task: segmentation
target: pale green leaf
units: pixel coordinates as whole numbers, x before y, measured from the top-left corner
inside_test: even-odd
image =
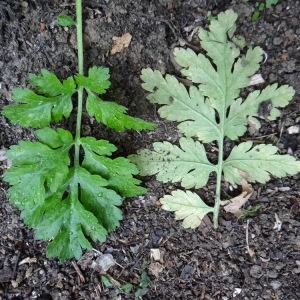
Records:
[[[157,179],[163,182],[181,182],[181,185],[186,188],[193,188],[191,187],[199,188],[203,186],[207,183],[210,173],[216,170],[216,166],[210,163],[207,158],[204,146],[200,142],[195,142],[189,138],[180,138],[180,148],[168,142],[158,142],[153,144],[154,151],[146,149],[139,151],[138,155],[130,155],[129,158],[133,163],[135,163],[140,171],[140,175],[144,176],[149,175],[156,175]]]
[[[183,228],[196,228],[201,224],[202,220],[207,213],[213,212],[213,208],[206,205],[203,201],[197,194],[190,191],[185,192],[180,190],[172,191],[172,195],[166,195],[159,201],[163,204],[162,208],[168,211],[175,211],[175,220],[183,220]]]
[[[299,163],[291,156],[280,156],[276,154],[277,148],[270,145],[260,145],[251,149],[252,144],[242,144],[234,148],[224,163],[224,146],[225,138],[235,140],[244,135],[247,129],[247,121],[258,130],[260,125],[259,118],[273,120],[280,116],[279,108],[286,106],[291,100],[295,92],[292,87],[284,86],[279,87],[275,84],[268,86],[261,91],[254,91],[244,98],[240,97],[240,90],[248,86],[251,78],[258,70],[263,57],[263,50],[259,47],[251,47],[245,50],[246,42],[244,38],[235,35],[237,15],[233,10],[228,10],[219,14],[217,18],[211,18],[211,23],[207,31],[204,27],[199,30],[200,48],[207,52],[196,54],[192,49],[175,48],[174,55],[176,62],[182,67],[181,72],[189,81],[189,87],[185,87],[175,76],[167,75],[163,76],[160,72],[147,69],[142,71],[143,88],[149,92],[147,98],[150,102],[162,105],[158,111],[161,117],[179,123],[177,127],[184,137],[180,139],[181,148],[173,145],[168,142],[153,143],[154,150],[145,149],[130,157],[131,161],[137,164],[141,176],[156,175],[157,179],[163,182],[181,182],[182,187],[191,188],[199,188],[207,183],[210,173],[215,171],[217,176],[215,206],[219,209],[220,202],[222,173],[228,182],[241,184],[247,181],[256,181],[264,183],[269,180],[271,175],[282,177],[288,174],[295,174],[299,172]],[[191,140],[192,136],[205,143],[215,142],[208,149],[217,149],[218,162],[215,166],[207,160],[204,146]],[[218,227],[218,210],[214,209],[214,227]]]
[[[92,93],[88,92],[86,107],[88,112],[91,117],[95,116],[96,120],[104,124],[109,127],[119,131],[123,131],[126,129],[132,129],[139,130],[148,129],[152,129],[156,126],[153,123],[147,122],[141,119],[133,117],[126,115],[127,108],[118,104],[114,102],[104,101]]]
[[[199,140],[206,142],[210,142],[218,138],[219,134],[219,128],[217,123],[214,109],[210,105],[204,98],[200,91],[196,87],[192,86],[188,92],[182,83],[179,83],[175,77],[168,75],[164,78],[159,71],[153,71],[150,69],[144,69],[142,72],[141,78],[144,82],[142,85],[146,90],[152,92],[147,97],[148,100],[153,103],[164,104],[158,111],[161,117],[173,121],[182,122],[178,125],[178,129],[187,137],[197,136]]]
[[[224,178],[231,183],[243,184],[245,181],[250,182],[256,182],[265,183],[270,180],[271,175],[281,178],[287,175],[294,175],[300,172],[300,162],[290,155],[281,155],[277,154],[278,148],[269,144],[268,145],[262,144],[256,146],[252,148],[253,144],[252,142],[244,142],[233,148],[229,156],[225,161],[223,165]]]
[[[266,0],[266,8],[272,8],[272,5],[276,5],[279,1],[280,0]]]
[[[210,63],[212,61],[202,54],[197,55],[190,49],[175,49],[174,53],[177,63],[184,67],[181,72],[189,79],[195,83],[199,83],[199,88],[203,95],[208,97],[211,104],[221,115],[239,94],[239,90],[247,86],[251,76],[258,70],[262,57],[263,52],[261,48],[257,47],[253,49],[249,49],[246,54],[237,59],[240,54],[240,48],[233,42],[227,39],[234,35],[235,27],[235,22],[238,15],[231,10],[227,11],[219,14],[218,19],[211,21],[211,25],[209,26],[210,32],[201,28],[199,32],[200,42],[203,49],[207,51],[207,56],[211,58],[214,64]]]
[[[280,112],[276,107],[284,107],[290,102],[293,97],[295,92],[292,87],[285,85],[278,88],[278,84],[273,84],[260,91],[255,91],[249,94],[245,101],[243,103],[241,98],[234,101],[230,107],[230,110],[228,116],[225,121],[225,126],[224,135],[233,140],[237,139],[238,137],[243,135],[246,131],[247,127],[247,120],[245,116],[253,117],[255,116],[268,119],[273,120],[280,116]],[[264,105],[264,102],[268,102],[271,110],[267,112],[266,115],[259,115],[259,109],[260,105]]]

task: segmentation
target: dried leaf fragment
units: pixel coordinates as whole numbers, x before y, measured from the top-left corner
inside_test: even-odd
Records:
[[[160,250],[156,248],[152,248],[151,250],[150,248],[150,252],[151,258],[152,258],[156,261],[159,261],[161,258]]]
[[[242,193],[239,195],[229,200],[227,200],[221,201],[221,205],[224,206],[224,210],[227,212],[231,212],[232,213],[238,218],[240,218],[243,214],[243,213],[240,209],[248,200],[252,194],[253,192],[252,186],[249,183],[248,185],[244,185],[242,188]]]
[[[129,33],[125,33],[125,34],[115,40],[115,43],[112,49],[111,50],[111,55],[113,55],[120,52],[124,49],[128,47],[131,41],[132,37],[133,36]]]

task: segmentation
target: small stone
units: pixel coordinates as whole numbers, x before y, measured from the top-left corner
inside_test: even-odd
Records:
[[[271,278],[276,279],[278,277],[278,273],[274,270],[270,270],[268,274],[268,277]]]
[[[250,271],[250,275],[255,278],[260,278],[263,274],[262,268],[258,265],[255,265],[251,267]]]
[[[273,43],[276,47],[276,45],[280,45],[283,41],[283,38],[279,37],[275,37],[273,40]]]
[[[278,290],[281,286],[282,284],[278,281],[272,281],[270,284],[270,285],[274,290]]]
[[[110,254],[102,254],[96,261],[96,262],[102,271],[106,272],[109,268],[115,265],[115,261],[112,255]]]
[[[27,8],[28,6],[28,2],[24,1],[20,1],[22,2],[20,3],[23,8]]]

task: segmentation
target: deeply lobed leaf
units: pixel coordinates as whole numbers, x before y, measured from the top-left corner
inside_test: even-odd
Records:
[[[140,78],[146,82],[142,85],[145,90],[152,92],[147,97],[148,100],[153,103],[163,104],[164,106],[159,109],[160,116],[169,120],[181,122],[178,126],[179,131],[188,137],[196,136],[201,140],[205,142],[210,142],[218,138],[219,132],[219,127],[216,121],[215,112],[209,102],[204,100],[202,93],[196,87],[192,86],[188,92],[182,83],[179,83],[175,77],[168,75],[164,78],[159,71],[153,71],[150,69],[144,69]]]
[[[141,119],[132,117],[125,114],[128,109],[114,102],[104,101],[95,95],[93,93],[89,92],[87,99],[86,107],[88,112],[91,117],[95,116],[96,120],[104,124],[109,127],[119,131],[123,131],[126,129],[132,129],[139,130],[148,129],[152,129],[156,126],[153,123],[147,122]]]
[[[180,143],[181,148],[168,142],[159,143],[159,142],[153,144],[154,151],[146,149],[139,151],[137,155],[130,155],[129,157],[132,162],[136,164],[140,171],[140,175],[144,176],[156,174],[157,179],[163,182],[181,182],[182,186],[186,188],[193,188],[191,187],[199,188],[203,186],[207,183],[210,173],[216,170],[216,166],[209,162],[206,156],[206,152],[202,144],[195,142],[191,139],[181,138]]]
[[[208,30],[201,28],[199,34],[201,48],[205,50],[207,54],[197,54],[190,49],[176,48],[174,54],[176,61],[182,68],[181,73],[189,79],[194,85],[187,88],[173,76],[169,75],[163,76],[160,72],[147,69],[142,71],[143,88],[149,92],[147,99],[151,102],[163,105],[158,110],[160,117],[179,122],[177,128],[185,137],[180,139],[181,148],[167,142],[153,143],[154,151],[146,149],[130,156],[131,161],[137,164],[141,175],[156,175],[157,179],[163,182],[180,182],[184,188],[199,188],[206,184],[210,173],[216,171],[217,177],[215,206],[213,209],[205,206],[202,200],[190,194],[178,191],[172,196],[165,196],[161,201],[171,206],[163,205],[164,209],[175,211],[176,219],[184,219],[184,227],[198,226],[206,213],[213,212],[214,216],[214,227],[218,226],[222,176],[231,183],[243,184],[248,181],[264,183],[269,180],[271,175],[279,177],[300,172],[300,163],[288,155],[281,156],[276,154],[277,148],[270,145],[260,145],[252,148],[252,143],[243,143],[233,149],[228,158],[224,162],[224,138],[236,140],[247,131],[247,122],[251,121],[256,127],[260,126],[258,118],[274,120],[281,114],[278,108],[288,105],[294,94],[293,88],[288,86],[279,86],[275,84],[268,86],[261,91],[253,91],[245,99],[239,98],[240,89],[247,87],[251,77],[257,71],[262,60],[263,50],[259,47],[250,48],[245,52],[245,38],[235,36],[237,14],[232,9],[219,14],[217,18],[212,20]],[[213,165],[207,160],[205,150],[201,143],[192,141],[192,136],[204,143],[209,143],[216,140],[219,147],[218,152],[218,165]],[[198,204],[197,213],[193,214],[193,210]]]
[[[77,84],[89,90],[98,94],[102,94],[106,92],[106,90],[110,87],[110,83],[109,79],[110,77],[108,68],[98,67],[94,66],[89,69],[87,77],[79,74],[76,75],[75,78]]]
[[[202,220],[207,213],[213,212],[213,207],[210,207],[204,203],[204,202],[197,194],[190,191],[185,192],[180,190],[172,191],[172,195],[166,195],[159,201],[163,204],[162,208],[168,211],[175,211],[175,220],[183,220],[183,227],[186,228],[192,228],[192,229],[197,227],[201,224]]]
[[[36,237],[52,241],[47,248],[47,256],[52,257],[57,256],[63,261],[72,257],[79,259],[84,248],[91,249],[89,238],[93,240],[105,241],[107,233],[115,229],[122,218],[122,211],[118,208],[122,203],[122,199],[118,192],[124,195],[135,195],[146,192],[144,188],[136,186],[141,182],[131,176],[137,173],[136,167],[124,158],[109,159],[104,156],[113,154],[117,147],[104,140],[97,140],[91,137],[80,138],[79,142],[87,154],[95,158],[98,164],[102,163],[102,170],[99,169],[98,165],[87,168],[90,161],[87,157],[83,163],[83,167],[77,166],[70,168],[69,150],[75,143],[70,132],[60,128],[56,130],[49,128],[42,128],[35,133],[41,142],[30,142],[20,141],[19,145],[11,147],[7,154],[14,166],[6,171],[4,178],[12,186],[8,192],[11,202],[22,211],[21,215],[25,223],[35,229]]]
[[[223,166],[224,178],[231,183],[242,184],[246,182],[256,182],[265,183],[270,180],[270,175],[278,177],[283,177],[287,175],[294,175],[300,172],[300,162],[290,155],[277,155],[278,148],[269,144],[268,145],[262,144],[256,146],[252,148],[253,144],[252,142],[244,142],[233,148],[228,158],[224,162]]]
[[[4,107],[2,114],[9,118],[12,123],[18,123],[25,127],[30,126],[35,128],[48,126],[53,121],[58,122],[64,117],[69,117],[73,107],[71,97],[76,91],[76,86],[72,77],[69,78],[61,83],[56,76],[48,71],[43,69],[41,72],[41,76],[30,74],[31,84],[36,85],[36,91],[31,91],[30,89],[26,89],[17,88],[13,90],[12,95],[13,100],[20,104],[9,105]]]
[[[126,197],[130,197],[146,193],[146,189],[139,186],[140,180],[136,179],[131,175],[137,175],[138,170],[134,164],[133,164],[127,159],[120,157],[113,159],[99,155],[90,148],[83,144],[82,144],[85,154],[84,159],[82,165],[93,174],[99,174],[108,181],[108,187],[119,192],[122,196]]]

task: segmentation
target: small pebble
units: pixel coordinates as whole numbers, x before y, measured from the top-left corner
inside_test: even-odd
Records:
[[[27,8],[28,6],[28,2],[24,1],[20,1],[22,2],[20,3],[23,8]]]

